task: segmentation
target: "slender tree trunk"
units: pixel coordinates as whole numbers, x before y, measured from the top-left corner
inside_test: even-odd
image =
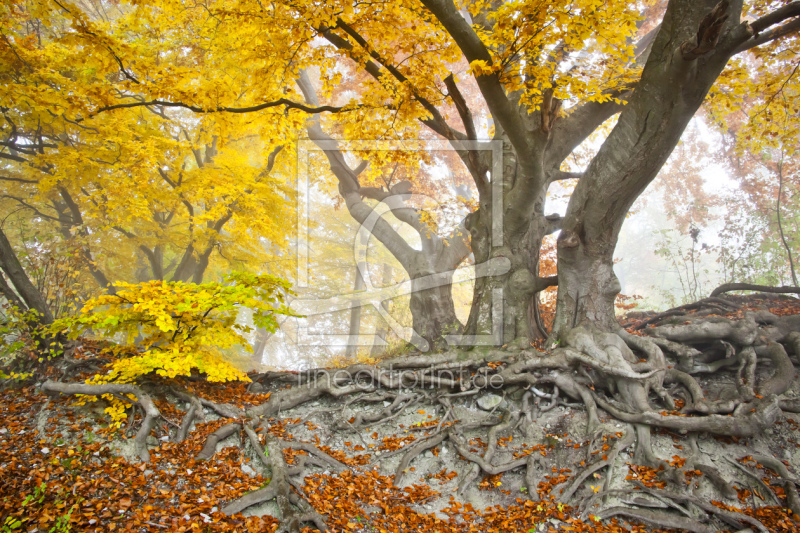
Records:
[[[3,231],[0,228],[0,265],[4,272],[16,289],[22,299],[30,310],[35,311],[39,317],[39,322],[46,325],[53,322],[53,316],[43,296],[35,287],[21,265],[11,245]]]
[[[188,281],[193,276],[193,272],[195,271],[197,262],[194,258],[194,248],[192,244],[189,244],[183,254],[181,260],[173,273],[170,281],[174,282],[177,281]]]
[[[379,355],[385,350],[386,344],[388,341],[388,325],[383,319],[379,319],[379,325],[374,336],[374,341],[370,353],[371,358]],[[383,266],[381,283],[383,287],[390,284],[391,280],[392,269],[390,265],[385,263]],[[382,301],[381,305],[385,311],[389,311],[389,301]]]
[[[256,336],[254,345],[253,350],[253,360],[260,364],[263,360],[263,356],[266,345],[271,335],[266,329],[262,328],[258,328],[256,332]]]
[[[783,189],[783,184],[784,180],[783,173],[783,163],[784,155],[782,149],[781,158],[777,165],[779,180],[779,188],[776,205],[777,221],[782,242],[787,253],[791,271],[792,281],[795,286],[798,286],[798,279],[797,277],[791,248],[785,236],[782,223],[781,204]]]
[[[5,297],[9,304],[16,307],[22,311],[26,311],[27,307],[22,301],[16,293],[5,280],[5,276],[0,272],[0,293]]]
[[[358,346],[357,340],[360,332],[361,314],[362,306],[356,306],[351,309],[349,328],[349,338],[345,353],[346,357],[353,357],[357,354]],[[357,293],[364,290],[364,282],[361,269],[366,267],[363,263],[356,266],[355,271],[355,278],[353,292]]]

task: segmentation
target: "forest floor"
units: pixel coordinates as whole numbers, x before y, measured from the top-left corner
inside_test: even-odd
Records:
[[[800,519],[787,500],[786,477],[760,463],[762,457],[775,458],[792,472],[800,473],[800,415],[782,414],[772,427],[747,439],[653,429],[652,450],[670,466],[658,470],[634,461],[633,427],[598,410],[600,425],[587,432],[587,409],[557,395],[517,385],[443,391],[426,381],[393,390],[368,387],[338,397],[319,395],[292,407],[268,412],[257,427],[247,424],[245,414],[294,388],[308,387],[309,373],[273,372],[252,375],[253,383],[214,384],[192,379],[156,380],[144,385],[153,396],[160,415],[147,440],[148,463],[141,460],[133,439],[146,410],[132,407],[119,429],[112,426],[105,401],[42,392],[43,381],[63,379],[63,370],[53,367],[35,382],[6,387],[0,394],[0,532],[143,531],[276,531],[286,508],[269,484],[277,467],[292,486],[290,498],[298,509],[298,495],[313,508],[303,515],[308,532],[323,521],[330,530],[356,532],[518,532],[571,531],[580,532],[665,531],[647,523],[648,512],[672,513],[716,532],[721,522],[732,531],[799,531]],[[470,365],[469,372],[491,378],[514,361],[513,351],[504,359],[496,349]],[[736,489],[725,497],[703,471],[683,468],[700,457],[714,467]],[[800,302],[784,298],[769,303],[771,313],[781,316],[800,314]],[[73,361],[90,361],[97,356],[97,344],[87,341],[70,355]],[[785,398],[800,398],[800,380],[795,379]],[[62,380],[79,383],[93,375],[87,371]],[[626,326],[640,325],[649,316],[637,314]],[[713,383],[736,378],[718,371]],[[674,494],[675,485],[683,485],[683,496]],[[458,422],[458,435],[446,432]]]

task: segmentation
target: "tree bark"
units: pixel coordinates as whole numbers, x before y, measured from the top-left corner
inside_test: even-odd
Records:
[[[380,318],[379,325],[375,332],[373,345],[370,352],[370,357],[375,357],[379,355],[385,350],[388,339],[388,324]],[[382,277],[381,282],[382,286],[388,286],[391,282],[392,268],[388,263],[384,263],[382,271]],[[389,311],[389,301],[382,301],[381,305],[385,311]]]
[[[617,124],[588,167],[570,199],[562,232],[558,240],[558,264],[559,290],[553,339],[560,338],[576,325],[590,322],[603,329],[613,330],[619,327],[614,316],[613,300],[619,290],[619,283],[613,272],[613,254],[619,232],[631,205],[658,173],[680,139],[682,133],[726,64],[738,39],[741,2],[722,15],[737,14],[722,21],[723,38],[709,45],[698,32],[710,16],[720,10],[717,1],[671,0],[636,89],[621,114]],[[697,56],[697,46],[706,51]]]
[[[18,293],[29,309],[37,313],[39,322],[44,325],[49,324],[53,322],[53,316],[43,296],[35,287],[21,265],[13,249],[4,232],[0,228],[0,266],[5,274],[9,279],[16,289]]]
[[[443,273],[439,275],[447,278],[447,282],[437,287],[425,289],[419,288],[418,279],[412,278],[412,291],[410,295],[410,308],[412,316],[414,335],[426,340],[428,350],[443,350],[448,346],[444,336],[451,334],[460,334],[462,327],[461,323],[456,316],[452,296],[452,273]],[[412,343],[417,344],[413,339]]]
[[[351,309],[349,328],[349,338],[345,353],[348,358],[353,357],[357,354],[358,348],[357,339],[360,331],[361,315],[361,306],[356,306]],[[355,272],[355,278],[353,290],[356,293],[364,289],[364,282],[361,268],[366,268],[365,264],[356,265]]]

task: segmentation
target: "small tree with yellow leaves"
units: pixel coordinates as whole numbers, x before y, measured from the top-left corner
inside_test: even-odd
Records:
[[[116,355],[136,353],[132,356],[117,358],[110,366],[109,373],[94,377],[93,383],[130,383],[143,376],[153,373],[164,377],[189,376],[194,369],[211,381],[249,380],[246,375],[224,359],[223,352],[238,345],[249,348],[250,344],[246,336],[253,328],[237,321],[240,309],[252,309],[254,326],[273,332],[278,328],[277,315],[291,315],[284,303],[284,296],[289,290],[289,283],[275,276],[235,273],[226,277],[224,281],[199,284],[179,282],[150,281],[137,284],[117,283],[117,294],[105,294],[88,301],[77,315],[56,321],[53,327],[56,331],[65,331],[69,337],[74,339],[90,330],[108,336],[123,335],[126,341],[111,348]]]

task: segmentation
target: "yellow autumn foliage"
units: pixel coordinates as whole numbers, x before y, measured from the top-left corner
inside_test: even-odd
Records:
[[[130,383],[145,375],[154,374],[168,378],[191,375],[195,370],[211,381],[249,380],[245,374],[226,361],[224,352],[239,345],[251,350],[247,334],[253,329],[238,320],[240,310],[252,309],[254,324],[273,333],[278,328],[277,315],[291,313],[284,304],[284,296],[289,289],[288,283],[274,276],[237,273],[226,276],[225,281],[200,284],[153,281],[136,284],[116,283],[117,294],[104,294],[88,301],[77,315],[58,320],[52,329],[68,333],[69,337],[76,338],[89,330],[106,337],[122,336],[124,341],[111,348],[119,357],[110,365],[106,374],[94,376],[92,383]]]

